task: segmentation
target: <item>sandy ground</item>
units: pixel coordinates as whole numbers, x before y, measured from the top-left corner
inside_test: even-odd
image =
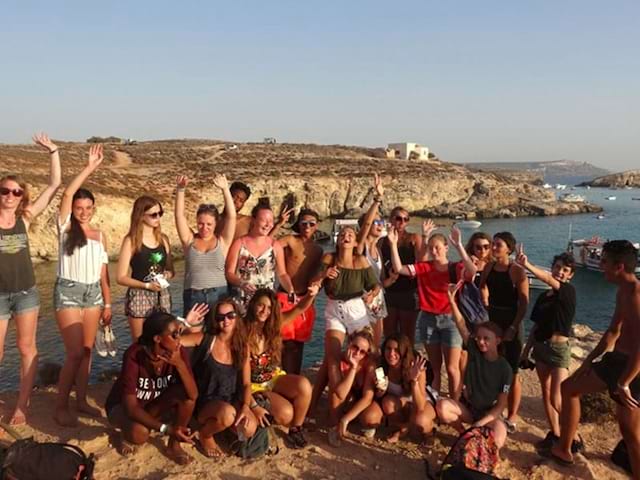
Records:
[[[93,453],[97,456],[96,479],[225,479],[335,479],[339,478],[381,480],[396,479],[409,480],[425,478],[425,461],[436,469],[456,436],[449,427],[439,427],[430,446],[420,446],[408,440],[392,445],[383,440],[385,434],[384,430],[379,431],[378,438],[368,441],[361,436],[357,425],[353,426],[351,435],[340,448],[333,448],[326,442],[326,429],[320,424],[317,430],[307,434],[310,446],[301,451],[287,449],[282,440],[282,432],[278,430],[280,451],[277,455],[248,461],[232,456],[217,461],[208,459],[191,447],[185,447],[196,460],[187,467],[177,466],[163,454],[163,439],[156,435],[132,457],[125,458],[118,454],[113,446],[119,436],[107,426],[106,419],[81,418],[79,427],[72,429],[62,429],[55,424],[51,416],[56,389],[49,387],[34,392],[29,418],[32,425],[18,428],[20,433],[44,441],[60,441],[78,444],[88,453]],[[528,371],[523,374],[523,400],[518,431],[509,438],[501,453],[502,458],[497,473],[500,477],[514,479],[592,479],[603,480],[628,478],[623,471],[614,467],[607,458],[620,437],[617,425],[610,423],[582,425],[580,431],[585,439],[587,454],[577,457],[577,463],[573,468],[560,467],[536,454],[532,444],[546,434],[546,425],[539,395],[539,385],[534,373]],[[102,406],[111,384],[100,384],[91,387],[90,396],[98,404]],[[1,394],[0,399],[5,416],[9,413],[16,394]]]

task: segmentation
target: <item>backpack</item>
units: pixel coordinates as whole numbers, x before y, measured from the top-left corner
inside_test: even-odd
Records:
[[[465,320],[467,327],[471,329],[476,325],[490,320],[488,312],[483,304],[480,289],[472,282],[465,281],[457,294],[457,304],[460,311]],[[457,283],[456,264],[449,262],[449,275],[450,283]]]
[[[5,480],[92,480],[95,462],[93,453],[88,456],[78,446],[61,443],[40,443],[30,438],[17,440],[4,452],[0,469],[0,479]]]
[[[244,459],[258,458],[266,454],[273,455],[277,454],[279,450],[276,444],[274,435],[270,427],[258,427],[256,431],[252,437],[246,440],[238,441],[232,446],[232,449],[236,455]]]
[[[492,475],[495,467],[499,461],[498,448],[495,442],[493,430],[485,425],[481,427],[472,427],[468,429],[459,436],[445,458],[442,465],[441,478],[465,478],[458,476],[445,476],[447,471],[454,466],[458,471],[460,467],[475,472]],[[483,478],[496,478],[491,476]]]

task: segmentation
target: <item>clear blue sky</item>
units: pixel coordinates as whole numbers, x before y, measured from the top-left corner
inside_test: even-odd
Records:
[[[253,141],[272,135],[280,141],[352,144],[377,146],[396,141],[418,141],[450,161],[533,161],[565,158],[588,161],[617,171],[640,166],[640,1],[607,2],[587,0],[475,1],[259,1],[223,2],[66,2],[59,4],[12,1],[3,3],[0,18],[0,142],[27,142],[33,132],[42,128],[56,138],[82,140],[92,135],[113,135],[143,139],[195,137]]]

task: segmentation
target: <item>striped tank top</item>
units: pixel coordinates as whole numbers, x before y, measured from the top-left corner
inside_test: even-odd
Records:
[[[192,243],[187,250],[185,258],[185,274],[184,289],[189,289],[200,290],[204,289],[226,287],[227,283],[225,275],[225,259],[221,245],[221,240],[219,237],[216,247],[206,252],[201,252],[196,249]]]

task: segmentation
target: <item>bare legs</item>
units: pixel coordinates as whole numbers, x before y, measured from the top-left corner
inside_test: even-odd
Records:
[[[86,397],[88,381],[91,363],[91,356],[100,317],[101,311],[100,306],[88,309],[70,308],[58,310],[55,315],[62,335],[66,353],[64,365],[60,373],[58,388],[58,395],[54,417],[57,423],[63,426],[72,426],[76,425],[76,420],[69,410],[68,401],[71,390],[75,381],[76,387],[76,400],[79,411],[94,416],[101,416],[100,410],[89,405]]]
[[[511,387],[508,396],[508,420],[514,422],[519,410],[522,395],[521,388],[520,378],[517,373],[513,375],[513,379]]]
[[[202,425],[199,431],[199,438],[203,452],[208,457],[218,457],[224,454],[215,440],[214,435],[227,429],[232,427],[236,419],[237,411],[235,407],[226,402],[216,400],[208,403],[202,408],[198,414],[198,422]],[[257,427],[257,422],[255,418],[252,414],[247,420],[244,426],[244,434],[248,437],[253,436]]]
[[[473,423],[473,417],[470,411],[463,405],[459,402],[455,400],[445,398],[438,401],[436,408],[439,418],[442,423],[450,425],[461,433],[465,430],[463,423],[469,424]],[[499,450],[504,444],[507,436],[507,431],[504,422],[500,419],[496,419],[486,424],[486,426],[492,429],[494,433],[494,437],[496,444]]]
[[[431,432],[433,428],[433,422],[436,418],[436,414],[435,410],[431,404],[427,402],[423,410],[417,410],[414,403],[405,398],[400,398],[394,395],[385,395],[382,399],[381,404],[384,415],[389,419],[389,423],[398,427],[398,430],[388,438],[388,442],[395,443],[408,433],[410,428],[414,428],[419,435],[423,436]]]
[[[285,375],[278,378],[272,391],[264,393],[270,401],[272,408],[271,413],[278,424],[283,426],[298,427],[302,425],[309,409],[312,393],[312,388],[309,380],[305,377],[297,375]]]
[[[408,337],[413,345],[415,341],[415,329],[418,312],[414,310],[403,310],[393,307],[388,307],[388,315],[383,322],[383,330],[385,337],[386,337],[394,333],[400,332]]]
[[[556,437],[560,437],[560,425],[559,416],[561,409],[562,402],[561,393],[561,385],[568,375],[568,370],[563,368],[558,368],[552,367],[541,362],[536,362],[536,370],[540,381],[543,403],[545,411],[550,427],[551,431]]]
[[[128,321],[130,328],[131,335],[133,343],[137,342],[138,338],[141,336],[144,322],[144,318],[136,317],[128,317]]]

